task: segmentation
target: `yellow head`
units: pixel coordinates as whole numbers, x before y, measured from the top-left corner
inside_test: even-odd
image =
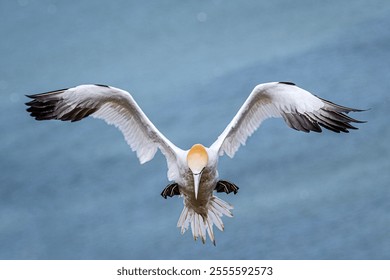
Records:
[[[208,155],[206,150],[204,146],[200,144],[196,144],[192,146],[187,155],[187,162],[188,166],[194,174],[198,174],[202,172],[203,169],[207,166],[208,162]]]
[[[205,167],[207,166],[208,162],[208,154],[204,146],[200,144],[195,144],[189,151],[187,155],[187,162],[188,166],[193,174],[194,180],[194,188],[195,198],[197,198],[199,186],[200,178],[201,180],[201,175]]]

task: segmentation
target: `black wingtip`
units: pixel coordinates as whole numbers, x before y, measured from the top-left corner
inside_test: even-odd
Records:
[[[26,97],[31,99],[35,99],[34,95],[25,95]]]
[[[351,111],[353,112],[364,112],[372,110],[372,108],[367,108],[369,109],[355,109]],[[357,121],[355,122],[361,123],[365,123],[368,121]]]
[[[296,86],[296,84],[292,82],[287,82],[289,81],[285,82],[278,82],[279,84],[283,84],[287,85]]]
[[[30,95],[26,95],[26,97],[33,99],[41,98],[42,97],[51,96],[62,93],[68,90],[70,88],[65,88],[63,89],[62,89],[46,92]]]
[[[106,88],[110,88],[110,86],[102,84],[93,84],[96,86],[105,87]]]

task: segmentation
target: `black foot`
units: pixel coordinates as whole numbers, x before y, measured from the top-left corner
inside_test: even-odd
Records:
[[[180,195],[179,186],[177,183],[174,183],[170,184],[166,187],[164,189],[161,194],[162,197],[166,199],[167,199],[167,196],[172,197],[176,195]]]
[[[234,192],[234,194],[237,194],[239,187],[238,187],[234,184],[227,181],[221,180],[219,181],[218,181],[216,186],[215,189],[218,192],[224,192],[227,194]]]

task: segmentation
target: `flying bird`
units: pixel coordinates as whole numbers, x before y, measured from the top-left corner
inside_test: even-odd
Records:
[[[184,150],[176,146],[157,129],[137,104],[130,93],[121,89],[104,85],[80,85],[76,87],[27,96],[33,100],[26,104],[31,115],[37,120],[46,120],[55,119],[65,121],[78,121],[89,116],[104,120],[109,124],[113,124],[122,132],[127,143],[136,154],[141,164],[150,161],[159,149],[166,158],[168,169],[167,176],[170,183],[160,194],[165,198],[177,195],[183,198],[184,207],[179,218],[177,225],[183,235],[191,226],[192,234],[195,240],[199,238],[205,243],[207,234],[215,246],[214,224],[219,230],[224,231],[222,216],[232,217],[232,205],[222,200],[216,196],[214,192],[237,193],[239,188],[235,184],[225,180],[220,180],[218,174],[218,158],[225,154],[232,158],[241,145],[245,145],[247,138],[252,135],[264,120],[271,117],[282,117],[288,126],[296,130],[306,132],[322,132],[321,127],[336,132],[347,132],[351,129],[358,129],[350,123],[363,123],[346,115],[350,112],[357,112],[361,110],[341,106],[316,96],[290,82],[271,82],[257,85],[232,120],[214,143],[210,147],[206,147],[201,144],[195,144],[189,150]]]

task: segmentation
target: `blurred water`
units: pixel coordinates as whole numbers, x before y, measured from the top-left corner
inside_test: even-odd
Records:
[[[188,3],[181,1],[80,1],[71,4],[52,0],[0,1],[0,58],[1,137],[0,153],[0,259],[390,259],[390,190],[390,168],[388,115],[390,80],[390,3],[386,1],[324,1],[319,4],[312,1],[195,1]],[[240,186],[239,196],[219,195],[234,205],[234,219],[225,218],[225,231],[216,233],[217,247],[193,241],[190,233],[181,236],[176,223],[182,208],[181,198],[163,200],[159,194],[167,183],[165,158],[159,154],[150,163],[140,165],[118,131],[101,121],[87,119],[79,123],[51,122],[35,122],[25,111],[25,95],[87,83],[104,83],[129,90],[156,126],[179,147],[186,148],[197,142],[210,145],[231,119],[254,86],[258,83],[281,80],[292,81],[322,97],[347,106],[372,109],[352,116],[369,122],[349,134],[305,134],[288,129],[281,120],[269,120],[253,135],[233,159],[220,158],[220,176]]]

